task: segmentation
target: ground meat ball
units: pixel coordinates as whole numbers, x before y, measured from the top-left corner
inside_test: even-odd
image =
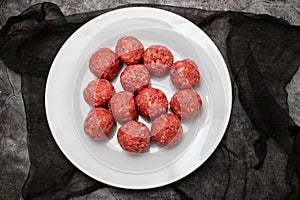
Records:
[[[173,85],[179,89],[186,89],[191,88],[195,86],[199,83],[200,79],[200,73],[199,73],[197,65],[192,60],[186,59],[184,60],[175,62],[171,67],[170,76]]]
[[[114,92],[114,88],[112,84],[108,81],[105,79],[98,79],[90,82],[84,90],[83,95],[85,100],[89,105],[97,107],[100,106],[106,106],[111,97]]]
[[[117,54],[124,63],[129,64],[136,64],[142,59],[142,55],[144,51],[144,47],[142,43],[135,37],[131,36],[123,36],[125,37],[120,38],[117,43],[115,49]]]
[[[168,103],[167,99],[165,95],[161,90],[154,88],[146,88],[142,90],[141,90],[136,97],[136,103],[139,113],[144,117],[148,119],[154,119],[167,111],[168,107]]]
[[[150,132],[146,126],[143,123],[135,121],[130,121],[122,125],[118,131],[117,136],[118,142],[123,149],[129,152],[139,153],[144,151],[149,147],[150,143]]]
[[[86,118],[84,124],[84,130],[87,135],[96,140],[102,140],[108,136],[111,133],[113,125],[114,125],[114,121],[113,117],[109,111],[103,108],[99,107],[91,109]]]
[[[146,49],[143,55],[143,59],[145,67],[149,70],[149,72],[156,76],[163,75],[164,75],[171,66],[173,63],[174,58],[171,52],[167,47],[160,45],[152,45]]]
[[[118,73],[121,68],[121,64],[119,60],[117,55],[111,50],[107,48],[100,48],[99,50],[94,53],[91,57],[89,61],[89,68],[92,73],[98,77],[101,78],[110,80],[114,78]]]
[[[170,103],[170,107],[173,112],[179,117],[183,119],[188,119],[192,117],[197,114],[200,110],[202,106],[202,101],[199,94],[195,91],[190,89],[184,89],[186,90],[181,90],[175,93],[171,99]]]
[[[120,79],[123,89],[125,90],[136,94],[137,93],[141,90],[148,87],[150,83],[150,75],[148,71],[143,65],[137,65],[139,64],[135,65],[130,65],[124,69],[124,70],[121,74]]]
[[[110,100],[108,104],[109,110],[112,112],[114,119],[121,123],[123,123],[137,118],[137,114],[135,104],[134,97],[133,93],[127,91],[123,91],[121,92],[115,93]]]
[[[154,120],[151,127],[151,134],[152,140],[160,145],[164,146],[168,146],[173,145],[179,142],[181,139],[183,131],[180,120],[176,115],[172,114],[164,114]]]

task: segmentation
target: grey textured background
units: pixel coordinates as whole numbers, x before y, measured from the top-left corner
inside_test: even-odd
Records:
[[[20,88],[21,86],[20,76],[7,68],[0,59],[0,120],[0,133],[0,166],[2,167],[0,171],[0,199],[20,199],[22,186],[27,176],[30,164],[26,144],[26,122],[22,97]],[[207,10],[227,10],[248,12],[262,14],[267,14],[285,19],[291,24],[300,25],[300,0],[266,0],[262,1],[254,0],[247,1],[239,0],[198,0],[184,1],[176,0],[172,1],[168,0],[140,1],[131,0],[109,1],[83,0],[67,1],[49,0],[59,6],[65,15],[77,13],[88,12],[130,3],[151,3],[178,6],[201,8]],[[286,88],[288,95],[288,99],[290,115],[294,120],[296,124],[300,125],[300,69],[298,71]],[[43,2],[39,0],[16,1],[8,0],[2,0],[0,3],[0,28],[5,23],[8,17],[17,15],[26,8],[33,4]],[[113,194],[109,189],[104,188],[82,197],[76,198],[77,199],[111,198],[114,193],[128,199],[133,198],[132,196],[126,198],[126,193],[122,194],[123,190],[115,190]],[[169,196],[176,197],[173,190],[168,191],[164,190],[161,194],[166,198]],[[281,157],[282,160],[286,159],[285,153],[276,155]],[[272,147],[272,139],[267,143]],[[278,172],[281,171],[282,166],[278,166]],[[154,200],[159,197],[152,196]],[[136,193],[137,197],[141,193]]]

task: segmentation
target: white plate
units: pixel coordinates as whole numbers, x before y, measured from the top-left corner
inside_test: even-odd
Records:
[[[58,53],[53,63],[47,79],[45,102],[48,122],[54,138],[61,150],[71,162],[83,172],[97,180],[117,187],[135,189],[143,189],[156,187],[168,184],[185,177],[199,167],[212,153],[219,143],[226,129],[230,117],[232,98],[231,83],[225,62],[217,48],[206,34],[192,23],[184,18],[173,13],[158,9],[142,7],[120,9],[98,16],[81,27],[67,40]],[[170,148],[162,148],[154,144],[144,153],[134,155],[123,151],[117,143],[116,134],[117,126],[112,134],[108,139],[98,143],[87,136],[83,130],[83,122],[90,108],[84,101],[82,94],[84,88],[94,77],[88,69],[88,61],[93,52],[102,47],[114,48],[118,38],[126,35],[132,35],[140,39],[146,49],[149,45],[160,44],[167,46],[173,52],[175,61],[187,58],[194,60],[198,65],[201,75],[201,84],[194,89],[202,96],[203,104],[201,112],[190,120],[183,121],[184,136],[181,142]],[[171,83],[168,75],[163,77],[151,79],[151,85],[164,91],[169,101],[176,90]],[[117,92],[122,90],[118,76],[113,82]],[[138,118],[143,122],[150,128],[150,123]]]

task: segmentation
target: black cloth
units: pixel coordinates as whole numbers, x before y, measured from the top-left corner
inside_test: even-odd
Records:
[[[30,159],[30,170],[22,191],[23,199],[65,199],[70,197],[81,196],[100,188],[109,188],[116,197],[125,198],[147,199],[170,193],[170,196],[161,197],[161,199],[243,199],[299,199],[300,163],[300,143],[299,128],[290,116],[285,87],[290,81],[300,65],[300,27],[289,25],[286,21],[265,15],[259,15],[231,12],[206,11],[198,9],[156,5],[145,5],[139,4],[126,6],[145,6],[161,8],[178,14],[190,20],[207,33],[212,39],[220,50],[227,64],[231,77],[233,89],[233,106],[231,118],[225,135],[215,152],[203,165],[190,175],[172,184],[156,189],[137,191],[118,189],[94,180],[82,173],[67,160],[54,141],[48,126],[44,106],[44,95],[47,76],[53,60],[60,47],[69,36],[87,21],[101,14],[117,8],[102,10],[95,12],[64,16],[57,5],[50,3],[43,3],[34,5],[17,16],[10,18],[0,31],[0,57],[9,68],[16,72],[21,74],[22,86],[22,92],[26,113],[28,136],[28,147]]]

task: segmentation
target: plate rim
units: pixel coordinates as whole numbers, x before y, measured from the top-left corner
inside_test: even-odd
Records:
[[[149,189],[164,186],[179,180],[185,177],[190,174],[202,165],[211,155],[214,152],[224,136],[229,122],[232,110],[232,88],[230,76],[228,68],[222,55],[217,47],[211,39],[203,30],[187,19],[173,12],[163,9],[144,6],[139,7],[130,7],[120,8],[101,14],[90,20],[84,24],[71,35],[64,43],[61,47],[52,63],[47,79],[45,93],[45,106],[47,121],[53,137],[56,143],[60,149],[69,161],[80,170],[89,176],[96,180],[112,186],[128,189]],[[217,138],[214,144],[209,153],[196,165],[194,165],[187,170],[186,168],[182,174],[182,171],[180,176],[173,177],[170,179],[159,184],[148,184],[148,187],[142,186],[127,186],[122,184],[118,184],[110,181],[104,180],[92,174],[75,161],[73,159],[66,151],[63,147],[57,136],[55,135],[53,126],[55,126],[50,118],[49,111],[49,89],[49,85],[54,73],[53,67],[57,59],[62,53],[64,48],[73,37],[75,37],[78,32],[84,29],[84,27],[95,22],[100,19],[109,16],[107,15],[115,14],[119,12],[123,12],[129,10],[145,10],[163,13],[164,14],[176,16],[189,23],[189,26],[193,26],[199,30],[205,36],[207,41],[211,44],[211,46],[217,54],[225,70],[225,74],[221,74],[226,77],[222,80],[228,81],[228,91],[225,91],[226,87],[224,90],[228,95],[228,110],[225,117],[223,121],[222,130],[220,130],[220,137]]]

